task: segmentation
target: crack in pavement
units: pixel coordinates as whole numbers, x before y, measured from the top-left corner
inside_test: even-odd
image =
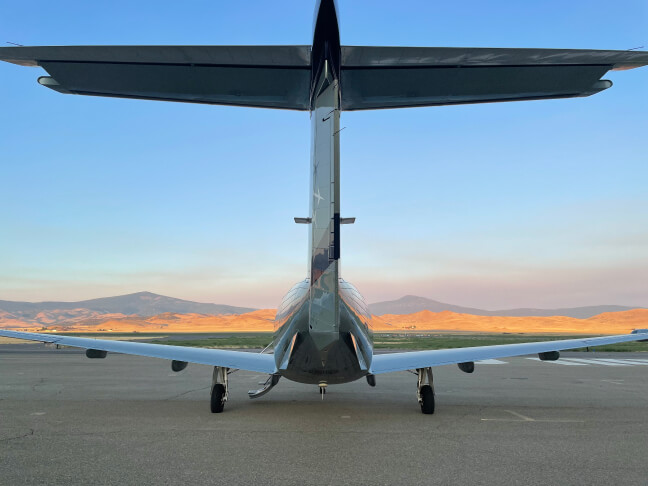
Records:
[[[195,389],[189,390],[185,392],[166,398],[165,401],[173,400],[173,399],[181,397],[190,393],[210,388],[210,386],[205,386]]]
[[[13,440],[20,439],[30,436],[33,436],[34,434],[34,429],[29,429],[29,432],[25,434],[13,437],[6,438],[4,439],[0,439],[0,442],[5,442]]]
[[[44,378],[40,378],[38,383],[34,384],[31,385],[31,389],[32,391],[36,391],[36,388],[45,384],[45,380]]]

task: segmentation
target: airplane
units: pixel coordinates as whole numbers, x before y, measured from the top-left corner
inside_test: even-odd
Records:
[[[562,350],[624,342],[648,340],[647,330],[636,330],[626,335],[453,349],[377,354],[373,353],[371,316],[363,297],[340,273],[341,225],[354,223],[355,218],[340,216],[340,114],[345,111],[581,97],[591,96],[611,87],[612,83],[601,77],[610,70],[624,70],[648,65],[648,51],[417,47],[369,47],[340,45],[337,0],[317,0],[311,46],[61,46],[0,48],[0,59],[14,64],[43,67],[50,76],[40,76],[37,82],[59,93],[310,111],[312,131],[309,216],[295,218],[296,223],[310,225],[308,277],[290,289],[277,310],[272,354],[93,339],[47,334],[0,330],[0,335],[86,349],[87,358],[105,358],[108,351],[171,360],[172,371],[182,371],[190,363],[213,366],[210,407],[213,413],[221,413],[228,398],[228,375],[237,368],[269,375],[262,389],[248,392],[251,399],[265,395],[281,378],[318,386],[323,396],[327,386],[363,379],[375,387],[377,374],[413,370],[418,377],[416,397],[424,414],[435,413],[433,367],[454,364],[467,373],[473,373],[476,361],[533,354],[541,360],[557,360]]]

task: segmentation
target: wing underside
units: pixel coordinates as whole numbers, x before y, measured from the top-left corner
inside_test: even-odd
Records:
[[[51,76],[38,79],[41,84],[61,93],[301,110],[310,110],[311,54],[309,46],[55,46],[51,47],[0,47],[0,59],[17,64],[43,67]],[[610,87],[612,82],[600,79],[607,71],[633,68],[648,64],[648,53],[639,51],[402,47],[377,47],[343,46],[341,50],[341,110],[357,110],[576,97],[592,95]]]
[[[246,370],[270,374],[275,373],[276,369],[273,355],[239,351],[199,348],[157,344],[72,337],[67,336],[0,330],[0,336],[47,343],[126,354],[180,361],[199,364]]]
[[[567,50],[557,49],[430,48],[404,47],[359,47],[343,46],[342,51],[342,110],[354,110],[449,105],[456,104],[532,100],[589,96],[612,86],[612,82],[600,79],[608,70],[633,68],[648,64],[648,53],[633,51]]]
[[[22,65],[43,67],[51,76],[39,78],[41,84],[62,93],[114,97],[301,110],[309,110],[310,68],[310,50],[308,46],[74,46],[62,47],[14,47],[0,48],[0,59]]]
[[[384,354],[374,355],[371,368],[371,373],[376,374],[453,364],[500,358],[520,356],[547,352],[590,347],[626,342],[648,340],[648,333],[633,333],[633,334],[564,340],[489,346],[434,350]]]

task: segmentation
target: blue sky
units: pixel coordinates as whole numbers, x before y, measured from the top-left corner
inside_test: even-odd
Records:
[[[357,216],[356,225],[344,227],[342,238],[343,273],[371,302],[415,294],[453,303],[494,309],[521,306],[550,307],[613,303],[648,307],[648,130],[648,68],[606,74],[616,85],[600,95],[580,99],[344,113],[342,117],[342,216]],[[1,63],[0,78],[0,300],[77,300],[146,290],[192,300],[274,308],[291,285],[305,276],[307,227],[293,224],[292,217],[307,215],[310,123],[308,113],[60,95],[35,83],[40,70]],[[340,0],[342,44],[383,45],[627,49],[648,44],[648,4],[644,1],[455,2]],[[181,2],[13,2],[0,1],[0,40],[29,45],[177,44],[310,44],[314,1]]]

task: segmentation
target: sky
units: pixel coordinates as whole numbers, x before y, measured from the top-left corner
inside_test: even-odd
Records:
[[[491,309],[612,304],[648,307],[648,68],[606,74],[615,86],[591,98],[342,113],[341,200],[343,217],[356,216],[356,224],[342,227],[342,273],[371,303],[413,294],[455,304]],[[310,114],[301,112],[61,95],[35,83],[45,71],[0,62],[0,300],[77,300],[146,291],[197,301],[274,308],[292,285],[306,276],[307,226],[294,224],[292,217],[308,215]],[[645,0],[512,2],[339,0],[342,45],[628,49],[648,45],[648,4]],[[310,45],[314,1],[291,0],[231,2],[17,1],[0,0],[0,42],[36,45],[184,44],[189,45]]]

